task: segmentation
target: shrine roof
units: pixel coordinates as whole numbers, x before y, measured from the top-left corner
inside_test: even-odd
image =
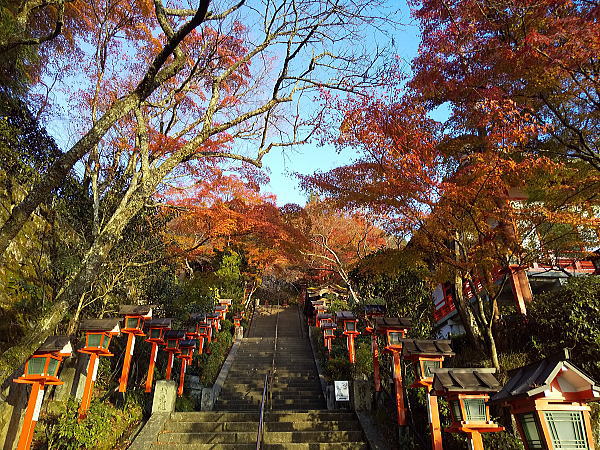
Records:
[[[356,316],[351,312],[349,311],[338,311],[336,314],[336,318],[338,321],[343,320],[341,321],[348,320],[357,320]]]
[[[431,370],[434,374],[433,385],[433,389],[436,391],[459,392],[477,392],[486,393],[499,391],[501,387],[498,381],[493,375],[497,370],[494,368],[437,368]]]
[[[544,393],[544,391],[551,389],[551,385],[555,378],[560,375],[565,376],[565,372],[570,372],[568,376],[568,384],[565,382],[565,387],[570,386],[577,390],[591,389],[592,393],[596,398],[600,398],[600,388],[592,378],[580,369],[567,360],[569,356],[568,351],[563,354],[558,354],[539,361],[511,371],[509,373],[510,378],[503,388],[497,394],[492,397],[491,401],[497,402],[504,401],[509,401],[516,398],[533,396]]]
[[[184,340],[180,341],[179,346],[179,348],[196,348],[197,344],[197,341],[194,339],[186,339],[188,340]]]

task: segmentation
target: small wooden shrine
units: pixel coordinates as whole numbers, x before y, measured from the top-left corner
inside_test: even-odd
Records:
[[[594,442],[588,402],[600,400],[600,386],[585,373],[569,361],[569,354],[566,350],[564,354],[556,355],[535,363],[514,370],[509,373],[510,379],[500,391],[492,397],[492,402],[508,407],[516,420],[518,430],[527,450],[563,448],[594,449]]]
[[[503,431],[504,427],[500,426],[491,420],[488,402],[491,394],[498,392],[501,388],[494,375],[496,368],[438,368],[432,370],[434,374],[432,390],[436,395],[445,397],[449,404],[452,417],[452,424],[444,431],[466,433],[474,450],[483,450],[483,445],[481,433]]]
[[[143,330],[144,322],[152,318],[152,310],[156,305],[121,305],[118,313],[124,317],[124,323],[121,329],[122,333],[127,334],[128,338],[127,343],[121,376],[119,380],[119,392],[125,392],[127,388],[127,384],[130,370],[131,360],[134,350],[136,336],[144,336],[145,334]]]
[[[148,328],[146,342],[151,343],[151,347],[150,356],[147,375],[145,385],[145,392],[149,393],[152,390],[154,371],[158,350],[158,346],[165,344],[165,333],[170,330],[172,325],[172,318],[156,318],[148,321],[146,324],[147,330]]]
[[[21,432],[17,446],[17,450],[26,450],[30,448],[33,437],[35,427],[39,417],[44,395],[44,390],[46,385],[60,385],[64,383],[58,378],[60,365],[65,357],[71,356],[72,350],[71,343],[68,336],[50,336],[43,343],[26,362],[23,375],[13,380],[16,383],[27,384],[31,384],[31,390],[24,418]]]
[[[87,415],[90,405],[93,391],[93,387],[96,380],[100,356],[114,356],[108,349],[112,338],[120,333],[120,324],[121,320],[118,318],[106,318],[102,319],[91,319],[80,321],[79,330],[85,333],[85,344],[78,352],[89,355],[89,359],[86,372],[86,380],[79,410],[79,420],[84,419]]]

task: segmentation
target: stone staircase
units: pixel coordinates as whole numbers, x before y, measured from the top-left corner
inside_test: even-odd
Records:
[[[361,426],[353,412],[316,410],[303,412],[295,411],[270,411],[266,416],[263,450],[327,449],[333,450],[350,449],[367,449],[368,445],[364,441]],[[172,413],[158,437],[158,441],[152,445],[152,449],[235,449],[243,450],[256,448],[258,413],[244,412],[212,412]]]
[[[266,410],[263,449],[368,449],[359,421],[353,411],[327,411],[317,372],[308,340],[303,334],[297,308],[293,306],[288,308],[261,308],[249,332],[249,337],[244,338],[228,374],[213,411],[186,413],[171,413],[151,448],[156,449],[255,449],[259,418],[259,410],[265,374],[272,368],[275,328],[278,323],[277,350],[275,354],[275,374],[272,389],[272,410]]]

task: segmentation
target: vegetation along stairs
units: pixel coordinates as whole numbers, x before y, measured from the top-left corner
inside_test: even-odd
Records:
[[[256,448],[259,411],[265,375],[272,367],[274,356],[275,374],[272,387],[272,410],[266,412],[263,449],[368,449],[359,421],[353,411],[327,411],[315,365],[307,338],[303,335],[298,311],[295,306],[285,308],[275,307],[259,307],[247,338],[244,338],[215,405],[214,411],[183,413],[171,413],[152,448],[243,449]],[[278,346],[274,354],[275,338]]]

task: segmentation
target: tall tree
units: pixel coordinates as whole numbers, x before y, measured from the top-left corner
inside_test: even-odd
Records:
[[[227,159],[261,167],[264,156],[271,150],[304,141],[318,128],[324,105],[312,108],[312,114],[297,114],[301,105],[330,90],[357,92],[380,81],[372,71],[373,55],[371,51],[343,45],[348,38],[364,32],[368,25],[379,20],[370,13],[377,4],[359,5],[352,1],[283,1],[276,5],[240,1],[218,13],[208,13],[208,1],[201,1],[199,10],[168,8],[156,0],[152,9],[133,9],[132,13],[143,15],[142,22],[126,20],[128,10],[99,11],[96,38],[84,66],[88,79],[83,92],[73,98],[82,136],[41,179],[23,202],[16,206],[0,232],[0,251],[4,250],[35,208],[64,177],[81,157],[87,153],[85,181],[93,197],[94,232],[77,271],[57,296],[56,307],[23,342],[0,357],[0,378],[5,378],[51,330],[93,281],[128,224],[164,185],[177,176],[202,177],[214,160],[224,165]],[[205,20],[205,27],[195,30]]]

